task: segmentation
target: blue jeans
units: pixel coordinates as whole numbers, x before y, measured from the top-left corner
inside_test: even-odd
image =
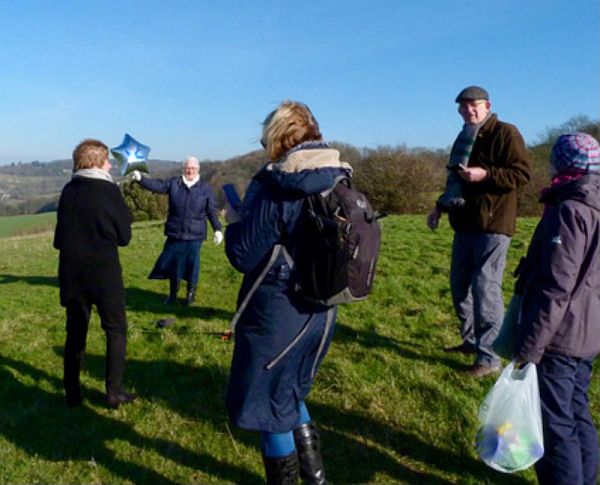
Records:
[[[450,280],[453,303],[457,316],[461,323],[461,337],[466,344],[474,346],[477,352],[475,364],[490,366],[498,366],[501,360],[492,349],[492,345],[500,329],[504,314],[504,306],[502,294],[502,282],[507,252],[511,238],[502,234],[455,232],[453,243]]]
[[[592,358],[576,358],[547,352],[537,367],[542,413],[545,455],[534,465],[540,485],[595,485],[599,460],[598,436],[590,414],[587,394],[592,372]]]

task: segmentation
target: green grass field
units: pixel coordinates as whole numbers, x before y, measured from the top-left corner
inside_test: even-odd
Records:
[[[66,409],[61,385],[64,314],[58,303],[57,254],[51,247],[52,233],[0,240],[0,309],[0,483],[22,484],[179,483],[260,483],[264,480],[257,435],[229,427],[223,402],[233,344],[218,337],[228,327],[241,277],[228,264],[222,248],[207,242],[202,251],[202,273],[197,302],[191,307],[163,307],[167,282],[145,279],[164,242],[160,222],[135,225],[133,241],[121,253],[127,292],[129,331],[126,385],[141,395],[138,401],[113,412],[105,408],[103,398],[104,339],[96,314],[92,317],[83,382],[86,400],[82,408]],[[534,484],[536,478],[531,470],[507,476],[494,471],[479,461],[474,450],[478,406],[494,379],[472,380],[459,373],[472,362],[467,357],[444,354],[441,347],[458,343],[458,327],[452,312],[448,284],[451,231],[444,220],[437,233],[426,230],[423,215],[384,218],[384,238],[374,294],[366,301],[340,308],[336,337],[306,403],[321,431],[328,480],[334,484],[382,483],[421,484]],[[512,285],[511,271],[525,249],[536,221],[519,220],[519,233],[511,247],[504,286],[508,298]],[[591,399],[594,416],[599,416],[598,379],[594,380]],[[176,317],[176,324],[161,330],[155,328],[156,319]]]
[[[56,212],[49,212],[40,214],[12,216],[0,216],[0,238],[13,237],[40,233],[52,230],[56,222]]]

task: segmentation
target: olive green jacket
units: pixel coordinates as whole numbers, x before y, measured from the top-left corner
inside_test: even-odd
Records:
[[[504,234],[512,237],[516,228],[517,204],[517,190],[529,182],[531,175],[531,166],[528,153],[521,135],[515,126],[498,120],[496,114],[492,114],[479,131],[469,159],[469,167],[483,167],[488,173],[486,180],[475,183],[464,182],[462,192],[465,202],[464,206],[450,209],[449,216],[450,224],[455,231],[466,232],[482,232]]]

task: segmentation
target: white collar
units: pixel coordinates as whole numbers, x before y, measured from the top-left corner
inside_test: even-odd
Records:
[[[191,187],[199,181],[200,177],[201,176],[197,175],[190,181],[187,180],[183,174],[182,176],[182,180],[185,185],[189,188]]]

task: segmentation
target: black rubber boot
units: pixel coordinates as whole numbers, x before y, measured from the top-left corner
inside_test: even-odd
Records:
[[[299,426],[293,430],[294,439],[299,459],[300,472],[300,476],[305,483],[323,485],[327,484],[321,452],[320,437],[313,422],[310,422]]]
[[[165,305],[172,305],[176,303],[177,298],[177,294],[179,290],[179,281],[174,280],[170,280],[169,291],[169,296],[164,302]]]
[[[297,453],[295,451],[288,456],[276,458],[263,456],[263,460],[265,468],[267,485],[297,485],[299,478],[299,466]]]
[[[189,306],[190,305],[194,302],[195,298],[196,288],[194,287],[188,286],[186,300],[185,299],[185,304]]]

